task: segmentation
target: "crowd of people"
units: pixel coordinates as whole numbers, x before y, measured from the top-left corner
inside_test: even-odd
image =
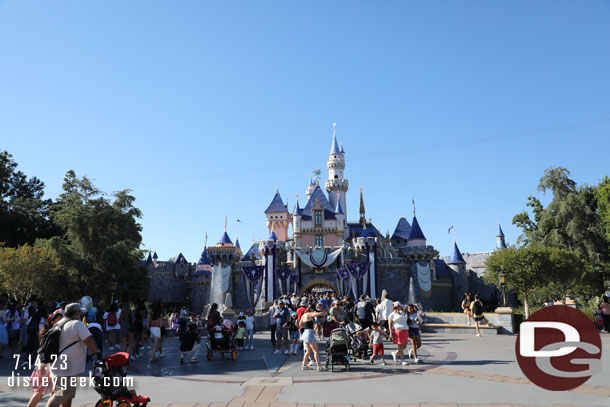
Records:
[[[415,363],[421,363],[417,351],[421,346],[421,328],[425,315],[415,304],[404,305],[397,301],[391,301],[385,289],[380,299],[372,300],[368,295],[361,295],[355,303],[347,296],[340,298],[334,293],[313,293],[300,297],[295,294],[291,296],[282,296],[273,302],[269,309],[271,332],[270,340],[275,354],[296,355],[301,341],[304,354],[301,368],[305,370],[315,365],[319,371],[324,369],[320,362],[320,353],[317,342],[324,342],[335,328],[346,327],[364,342],[371,349],[369,362],[374,364],[376,356],[380,357],[381,363],[385,365],[384,341],[388,340],[397,345],[397,350],[390,354],[395,363],[408,364],[407,359]],[[404,352],[410,344],[406,360]]]

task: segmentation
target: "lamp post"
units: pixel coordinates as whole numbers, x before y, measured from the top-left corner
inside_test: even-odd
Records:
[[[506,307],[506,288],[505,290],[506,283],[506,277],[502,270],[499,274],[498,276],[500,285],[502,291],[503,307]]]
[[[111,305],[114,301],[114,293],[115,293],[117,289],[118,283],[116,280],[112,280],[110,283],[111,297]]]

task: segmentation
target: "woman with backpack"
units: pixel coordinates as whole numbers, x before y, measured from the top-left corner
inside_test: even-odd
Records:
[[[480,299],[478,294],[475,293],[474,300],[471,304],[471,309],[474,321],[475,321],[476,334],[477,338],[481,336],[479,327],[479,323],[482,321],[488,325],[488,326],[493,328],[495,325],[491,324],[483,314],[483,304]]]
[[[44,363],[41,363],[36,365],[30,377],[30,382],[34,393],[29,400],[27,407],[36,407],[44,395],[51,393],[53,387],[50,375],[50,370],[48,364]],[[37,343],[39,343],[42,336],[64,317],[60,309],[48,316],[45,322],[37,337]],[[44,379],[45,376],[48,379]]]
[[[107,312],[103,316],[103,320],[105,321],[107,337],[109,344],[109,350],[115,349],[120,350],[119,339],[120,341],[120,329],[121,327],[119,321],[121,314],[121,309],[119,309],[116,303],[112,303]]]

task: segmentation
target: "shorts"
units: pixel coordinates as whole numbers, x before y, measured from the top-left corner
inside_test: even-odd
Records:
[[[472,318],[476,321],[480,321],[484,319],[485,318],[484,315],[480,314],[482,315],[475,316]]]
[[[408,332],[410,337],[415,337],[420,336],[420,332],[419,328],[409,327]]]
[[[394,331],[393,329],[393,343],[396,344],[403,344],[405,345],[409,343],[409,331],[407,330],[399,330],[395,329]]]
[[[278,327],[276,329],[276,338],[279,340],[283,339],[288,340],[289,335],[288,332],[288,328],[284,328]]]
[[[290,339],[293,340],[298,340],[299,338],[299,331],[290,331]]]
[[[161,331],[160,327],[150,327],[150,336],[153,338],[160,338],[161,336]]]
[[[304,343],[317,343],[317,342],[314,331],[313,329],[305,329],[302,334],[301,338]]]
[[[383,355],[384,353],[384,344],[382,343],[378,344],[374,344],[373,347],[373,357],[376,355]]]
[[[71,385],[71,377],[65,377],[65,379],[59,378],[57,386],[54,392],[50,398],[48,404],[52,403],[57,405],[66,403],[71,401],[75,397],[76,391],[76,387]],[[65,391],[59,386],[65,384]],[[65,382],[62,381],[65,380]]]

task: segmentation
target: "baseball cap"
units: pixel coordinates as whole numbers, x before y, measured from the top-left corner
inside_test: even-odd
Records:
[[[79,303],[69,303],[64,309],[64,314],[67,316],[72,316],[76,314],[77,312],[81,312],[81,308]]]
[[[403,306],[399,301],[395,301],[393,304],[393,307],[399,307],[397,306],[403,307]]]

